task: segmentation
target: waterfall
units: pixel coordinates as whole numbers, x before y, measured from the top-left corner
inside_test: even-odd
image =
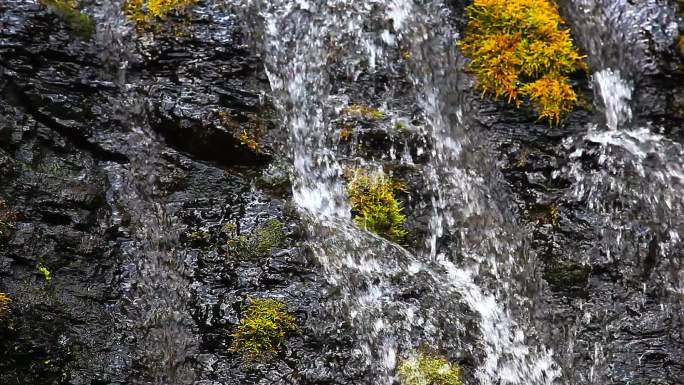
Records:
[[[527,259],[523,237],[499,197],[495,202],[491,196],[504,193],[488,154],[477,149],[483,145],[480,134],[468,127],[466,104],[460,90],[468,85],[458,66],[462,61],[454,46],[457,35],[444,21],[449,11],[440,1],[425,6],[405,0],[357,2],[348,0],[321,1],[293,0],[244,1],[242,13],[254,21],[250,31],[260,45],[276,105],[289,131],[295,172],[293,188],[294,199],[309,224],[310,246],[329,283],[339,289],[338,300],[329,305],[333,316],[351,321],[353,332],[360,344],[353,356],[368,371],[367,383],[392,385],[398,360],[425,346],[456,358],[465,350],[476,350],[462,341],[466,327],[458,316],[465,308],[476,313],[485,357],[475,375],[482,384],[552,384],[560,374],[549,349],[526,343],[532,333],[524,322],[518,322],[508,308],[517,284],[510,282],[517,267],[516,258]],[[419,130],[430,142],[417,151],[428,153],[428,162],[422,168],[432,213],[425,245],[412,252],[360,229],[351,222],[341,173],[346,160],[340,153],[331,121],[345,99],[334,91],[382,68],[392,68],[401,46],[410,57],[406,76],[415,89],[414,102],[422,108],[425,125]]]

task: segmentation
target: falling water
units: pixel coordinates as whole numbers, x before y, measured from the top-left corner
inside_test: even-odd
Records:
[[[295,168],[294,199],[310,223],[311,246],[330,283],[340,289],[340,300],[330,306],[332,313],[351,320],[359,346],[356,357],[367,370],[370,384],[392,384],[398,360],[425,346],[458,358],[461,350],[475,349],[464,345],[465,326],[457,317],[466,307],[478,313],[481,338],[486,356],[476,374],[482,384],[551,384],[560,374],[547,349],[526,345],[530,331],[513,319],[506,302],[512,299],[514,259],[524,257],[524,243],[505,210],[490,195],[501,191],[486,153],[478,153],[479,133],[471,131],[463,117],[465,107],[460,90],[464,85],[457,64],[462,61],[453,47],[457,36],[443,21],[448,9],[438,1],[425,7],[410,1],[257,1],[245,1],[244,16],[258,14],[251,31],[260,43],[276,103],[289,128]],[[422,166],[433,212],[425,248],[414,253],[360,230],[351,222],[342,179],[343,160],[336,145],[332,120],[341,99],[331,94],[333,81],[354,81],[362,74],[389,67],[398,55],[399,44],[410,53],[410,78],[427,123],[421,132],[430,139],[428,163]],[[461,245],[445,243],[447,232]]]
[[[133,86],[126,80],[126,68],[130,59],[133,28],[123,15],[121,1],[103,2],[96,12],[96,17],[102,19],[96,39],[101,48],[100,57],[110,71],[102,73],[103,80],[117,86],[119,94],[109,99],[109,107],[128,133],[129,164],[110,163],[104,167],[108,178],[107,202],[112,209],[112,224],[123,233],[121,267],[117,277],[119,302],[109,310],[121,326],[124,338],[131,342],[128,354],[133,360],[125,363],[131,374],[131,384],[168,385],[190,384],[196,377],[187,359],[195,353],[198,342],[193,332],[194,322],[187,311],[191,298],[185,255],[175,249],[183,228],[173,216],[174,208],[161,193],[159,176],[167,172],[159,168],[166,163],[158,161],[166,147],[151,129],[146,112],[149,108]]]

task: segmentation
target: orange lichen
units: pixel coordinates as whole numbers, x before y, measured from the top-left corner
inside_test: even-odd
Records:
[[[569,31],[559,27],[564,23],[559,14],[555,4],[547,0],[475,0],[466,9],[469,20],[465,36],[459,44],[464,54],[470,59],[469,68],[476,75],[478,86],[483,93],[505,98],[519,107],[523,98],[528,98],[539,115],[540,119],[545,118],[557,124],[562,116],[571,110],[577,101],[577,97],[569,82],[567,75],[579,69],[586,68],[582,57],[574,47]]]

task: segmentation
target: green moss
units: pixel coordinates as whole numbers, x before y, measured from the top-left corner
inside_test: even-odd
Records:
[[[403,224],[406,218],[399,202],[394,195],[395,190],[404,188],[382,172],[370,173],[364,170],[357,170],[347,185],[347,190],[351,203],[354,221],[360,226],[388,239],[399,242],[405,238],[406,232],[403,228]]]
[[[50,272],[42,263],[37,266],[37,270],[42,274],[46,282],[50,282],[52,278],[51,272]]]
[[[124,4],[124,12],[129,19],[135,23],[138,27],[143,29],[150,27],[155,20],[162,19],[172,12],[195,4],[200,0],[127,0]]]
[[[250,235],[231,235],[227,243],[227,254],[242,257],[256,257],[269,254],[274,249],[282,244],[285,238],[284,227],[283,223],[276,219],[271,219],[256,229]],[[229,232],[234,232],[234,225]]]
[[[469,67],[475,74],[482,93],[505,98],[519,106],[523,97],[529,99],[539,116],[557,124],[562,116],[571,111],[577,102],[577,97],[569,82],[567,75],[577,70],[587,68],[581,57],[574,47],[569,31],[559,28],[564,22],[558,13],[557,6],[549,0],[475,0],[465,9],[469,20],[465,36],[459,44],[465,55],[470,59]]]
[[[383,119],[386,115],[381,111],[379,109],[364,105],[353,104],[343,108],[341,112],[345,115],[359,117],[369,120],[375,121]]]
[[[81,11],[76,0],[42,0],[40,1],[55,12],[57,16],[64,20],[72,31],[79,36],[85,39],[90,39],[95,32],[95,24],[91,17]]]
[[[544,277],[548,283],[557,289],[563,289],[576,288],[585,286],[589,277],[591,271],[591,267],[587,265],[583,265],[573,261],[556,261],[547,268]]]
[[[252,299],[245,314],[240,320],[236,330],[232,335],[233,341],[229,351],[240,353],[251,359],[259,358],[266,354],[276,352],[279,345],[283,342],[287,335],[297,330],[295,318],[288,312],[285,304],[280,301],[273,299]]]
[[[401,363],[398,370],[401,381],[403,385],[461,385],[460,374],[460,368],[450,363],[444,359],[421,353],[416,357],[411,357]]]

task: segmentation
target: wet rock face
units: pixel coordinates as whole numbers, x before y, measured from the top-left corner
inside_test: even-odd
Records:
[[[100,25],[91,40],[76,36],[58,17],[29,0],[0,2],[0,198],[18,215],[10,236],[0,242],[0,290],[12,296],[11,312],[0,323],[0,384],[142,384],[153,383],[236,384],[338,384],[371,383],[348,320],[330,318],[338,293],[326,284],[302,243],[307,229],[288,204],[287,168],[263,168],[274,159],[287,164],[287,134],[279,125],[268,96],[268,84],[260,60],[246,44],[236,17],[218,1],[209,1],[144,33]],[[516,308],[518,318],[532,321],[540,335],[528,337],[554,347],[568,383],[586,383],[590,370],[611,374],[599,383],[622,384],[676,384],[684,382],[681,306],[660,285],[665,275],[682,265],[676,258],[661,260],[656,246],[663,234],[648,228],[624,257],[610,260],[598,246],[602,233],[592,212],[567,196],[572,182],[562,171],[569,161],[565,140],[584,131],[595,115],[584,109],[572,113],[560,128],[538,124],[532,112],[485,100],[474,93],[466,97],[473,127],[482,130],[482,141],[495,159],[522,224],[533,229],[529,246],[537,258],[526,273],[520,291],[533,298],[533,305]],[[431,145],[419,131],[421,111],[412,99],[411,85],[394,70],[361,76],[350,88],[341,74],[332,80],[332,89],[356,102],[377,105],[390,98],[389,109],[402,112],[377,121],[339,119],[355,126],[351,137],[338,143],[345,155],[376,161],[407,183],[408,193],[401,198],[409,215],[409,249],[423,243],[431,217],[421,172]],[[232,332],[245,312],[250,297],[283,299],[300,327],[272,358],[254,363],[229,350]],[[681,141],[683,80],[676,64],[650,67],[634,94],[636,119],[659,122],[668,136]],[[234,253],[229,242],[252,235],[274,217],[283,223],[284,240],[260,253]],[[95,19],[122,22],[120,14],[108,14],[115,6],[92,1],[84,4]],[[458,353],[471,384],[472,370],[482,359],[477,352]],[[589,151],[580,159],[586,170],[598,167],[599,151]],[[586,78],[575,79],[582,96],[593,98]],[[477,330],[477,316],[459,308],[471,330]],[[479,335],[451,330],[473,347]],[[466,2],[450,1],[454,15],[461,15]],[[421,288],[406,288],[406,297],[420,298]],[[403,153],[416,161],[411,167],[399,165]],[[438,247],[451,248],[455,240],[444,238]],[[664,49],[663,37],[658,34],[658,53]],[[463,27],[463,17],[448,21]],[[397,51],[397,67],[404,66]],[[662,303],[674,304],[664,312]]]

